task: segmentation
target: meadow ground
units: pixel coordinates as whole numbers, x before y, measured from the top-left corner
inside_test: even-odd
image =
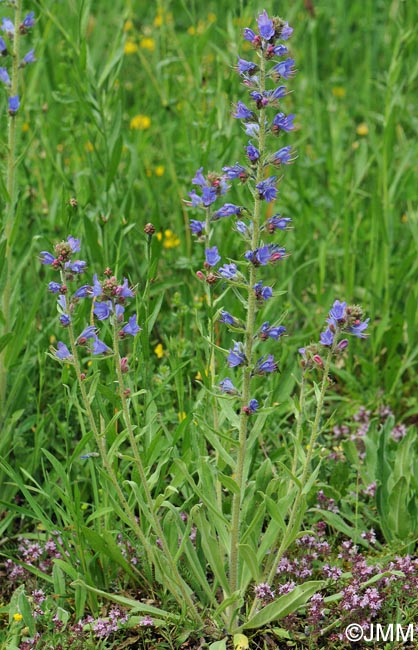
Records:
[[[21,0],[1,4],[3,56],[0,99],[2,234],[0,249],[2,316],[0,320],[0,649],[33,648],[282,648],[350,648],[343,631],[350,623],[409,626],[417,615],[418,564],[414,556],[418,534],[417,494],[418,216],[416,205],[418,64],[416,56],[418,4],[399,0],[244,2],[121,1],[24,0],[21,18],[34,11],[19,35],[21,57],[34,47],[35,58],[17,70],[8,19],[21,9]],[[281,134],[280,146],[292,146],[294,162],[270,169],[280,180],[278,195],[261,206],[263,224],[279,212],[292,226],[275,233],[274,242],[286,247],[286,257],[273,266],[244,259],[242,233],[234,226],[236,215],[218,220],[212,236],[198,242],[189,220],[208,217],[186,205],[197,168],[222,174],[222,167],[245,163],[249,137],[233,114],[237,101],[250,102],[236,70],[238,57],[254,61],[255,45],[241,36],[245,26],[257,30],[256,17],[265,9],[270,17],[278,12],[295,30],[287,45],[297,71],[284,80],[289,92],[279,110],[295,114],[294,129]],[[123,335],[116,355],[107,314],[94,312],[112,354],[102,360],[86,354],[77,368],[71,355],[55,359],[58,340],[70,347],[66,318],[72,318],[68,301],[58,310],[48,283],[57,279],[39,256],[70,235],[81,240],[80,259],[88,261],[82,281],[94,288],[93,273],[109,277],[127,278],[137,319]],[[263,321],[286,327],[286,337],[268,333],[265,352],[273,355],[279,371],[242,371],[243,393],[247,382],[260,403],[245,423],[232,391],[219,390],[218,382],[234,375],[228,350],[243,334],[248,352],[255,330],[246,317],[251,301],[244,288],[203,281],[214,264],[203,265],[204,247],[217,245],[225,263],[234,261],[273,287],[274,296],[264,304]],[[314,352],[301,360],[314,366],[299,398],[302,374],[300,349],[316,341],[335,299],[362,307],[369,322],[366,340],[351,337],[349,347],[328,365]],[[248,183],[233,182],[226,201],[239,206],[248,204]],[[91,302],[78,300],[77,334],[93,317]],[[230,332],[219,319],[220,308],[237,315]],[[386,646],[376,637],[366,647],[408,647],[395,638]],[[18,93],[21,106],[7,104]],[[243,429],[248,437],[242,452]]]

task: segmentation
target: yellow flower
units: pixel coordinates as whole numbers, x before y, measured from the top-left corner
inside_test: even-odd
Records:
[[[52,344],[56,343],[57,340],[55,335],[51,335],[50,338],[50,344]]]
[[[405,212],[401,217],[401,222],[404,224],[408,222],[408,216]]]
[[[194,26],[190,26],[187,31],[189,35],[194,35],[196,34],[196,30]]]
[[[201,371],[198,371],[195,377],[195,380],[200,381],[202,381],[202,376],[200,372]]]
[[[134,27],[133,21],[129,19],[128,19],[125,23],[123,28],[124,32],[131,31]]]
[[[216,14],[212,13],[214,12],[209,12],[207,18],[207,19],[209,23],[213,23],[216,22],[217,18]]]
[[[164,175],[165,171],[165,167],[163,165],[159,165],[155,167],[154,171],[156,176],[160,177]]]
[[[124,48],[124,53],[128,55],[134,54],[138,51],[138,47],[137,44],[132,41],[128,40],[129,41],[126,41]]]
[[[164,234],[163,247],[167,249],[174,248],[180,245],[180,240],[177,235],[170,230],[168,229],[164,231]]]
[[[340,86],[337,86],[332,88],[332,94],[337,98],[344,98],[346,95],[346,90],[345,88]]]
[[[154,51],[155,49],[155,40],[151,38],[147,37],[143,37],[140,42],[140,46],[142,49],[146,49],[150,51]]]
[[[160,27],[163,25],[164,19],[163,21],[163,16],[161,11],[159,11],[154,20],[153,23],[155,27]]]
[[[18,613],[15,613],[13,616],[14,621],[19,622],[23,619],[23,618],[22,614]]]
[[[90,154],[93,150],[94,152],[94,144],[89,140],[85,145],[86,151],[88,151]]]
[[[149,116],[138,114],[131,119],[130,124],[130,128],[136,130],[145,130],[149,128],[151,124],[151,119]]]
[[[185,420],[187,416],[185,412],[183,411],[184,412],[179,412],[178,414],[178,418],[179,422],[181,422]]]
[[[156,355],[158,359],[159,359],[163,358],[164,354],[164,350],[162,344],[160,343],[159,342],[155,348],[154,347],[154,352]]]
[[[367,136],[369,132],[369,130],[367,124],[363,122],[358,125],[356,129],[356,133],[360,136]]]
[[[29,131],[30,127],[29,123],[25,122],[22,125],[22,132],[26,133],[27,132]]]

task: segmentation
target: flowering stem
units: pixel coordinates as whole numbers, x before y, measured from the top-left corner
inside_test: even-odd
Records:
[[[15,175],[17,162],[15,158],[16,142],[16,116],[10,114],[8,128],[7,168],[6,177],[6,185],[8,200],[5,210],[5,216],[3,238],[6,242],[5,249],[5,282],[2,299],[2,311],[5,328],[12,329],[10,314],[10,303],[12,287],[12,252],[11,237],[14,220],[14,212],[16,201],[16,190]],[[10,97],[18,96],[18,91],[20,30],[22,7],[22,0],[16,0],[14,4],[15,9],[14,24],[14,33],[12,55],[12,60]],[[7,384],[7,370],[5,358],[7,347],[0,354],[0,405],[4,408]]]
[[[124,509],[127,516],[145,549],[151,564],[155,563],[154,552],[151,545],[144,535],[136,520],[135,515],[128,503],[120,487],[118,479],[110,462],[107,452],[105,438],[99,432],[91,406],[89,397],[83,380],[79,361],[74,333],[72,324],[70,323],[68,330],[69,337],[74,366],[81,394],[86,411],[88,420],[92,431],[105,469],[117,494],[119,500]]]
[[[231,539],[229,573],[229,585],[231,594],[237,589],[238,579],[239,554],[238,549],[240,538],[240,518],[244,484],[244,467],[246,455],[247,443],[248,416],[243,408],[248,404],[250,397],[251,368],[254,340],[256,308],[256,296],[253,288],[257,281],[257,268],[255,264],[250,264],[248,290],[247,314],[244,344],[246,363],[243,368],[241,407],[239,430],[239,445],[235,479],[239,490],[233,495],[231,523]],[[255,184],[262,182],[264,175],[264,156],[266,131],[265,124],[265,110],[261,107],[259,115],[259,133],[258,148],[260,154],[258,158]],[[252,235],[252,250],[256,249],[259,244],[261,208],[261,199],[256,191],[254,199],[253,230]],[[259,90],[262,94],[265,89],[265,58],[260,55],[260,80]]]
[[[331,361],[339,337],[335,335],[333,344],[329,349],[324,366],[324,372],[313,425],[302,473],[299,490],[292,507],[289,517],[286,529],[279,548],[277,554],[274,555],[274,559],[268,572],[267,581],[270,585],[276,574],[278,565],[294,536],[294,529],[297,518],[299,517],[300,509],[304,496],[304,489],[308,481],[310,472],[310,468],[314,447],[320,431],[320,423],[328,380]],[[258,599],[254,599],[249,617],[253,615],[258,603]]]
[[[135,461],[136,468],[140,478],[141,485],[144,491],[146,504],[153,523],[154,530],[160,541],[163,554],[170,567],[171,574],[178,588],[180,593],[173,593],[181,607],[186,606],[197,622],[202,623],[201,619],[189,594],[186,586],[171,555],[162,526],[155,511],[155,505],[148,484],[145,471],[136,440],[130,416],[129,408],[121,365],[121,359],[119,349],[119,341],[117,327],[113,326],[113,346],[115,358],[115,363],[123,415]],[[141,530],[142,538],[143,534]]]
[[[209,358],[209,370],[211,385],[214,386],[216,382],[215,338],[214,325],[212,321],[213,319],[214,306],[213,293],[211,289],[211,285],[206,284],[206,292],[208,303],[210,317],[209,330],[210,360]],[[211,219],[210,207],[206,208],[205,229],[205,248],[209,248],[210,244],[211,228]],[[219,417],[217,400],[216,396],[212,396],[213,427],[216,435],[219,430]],[[217,506],[220,512],[222,512],[222,487],[221,483],[217,478],[216,483],[216,494]],[[219,452],[217,449],[215,457],[217,468],[219,463]]]

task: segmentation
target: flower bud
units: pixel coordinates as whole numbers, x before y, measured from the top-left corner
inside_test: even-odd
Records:
[[[151,237],[156,231],[156,230],[155,226],[151,223],[147,223],[144,228],[144,233]]]

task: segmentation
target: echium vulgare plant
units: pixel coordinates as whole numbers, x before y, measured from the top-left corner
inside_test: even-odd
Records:
[[[251,60],[238,58],[236,69],[249,93],[249,102],[236,101],[232,116],[240,121],[249,140],[245,148],[245,161],[222,167],[222,174],[210,173],[205,176],[201,167],[191,182],[197,187],[189,193],[188,206],[204,211],[204,220],[191,219],[189,228],[204,247],[204,268],[196,273],[209,289],[210,318],[225,325],[236,336],[225,360],[236,376],[218,379],[214,360],[215,342],[211,335],[210,376],[219,393],[234,399],[239,403],[239,418],[235,425],[238,430],[236,444],[220,453],[224,460],[233,448],[235,455],[230,462],[231,476],[220,482],[230,491],[232,504],[219,497],[219,480],[216,484],[220,514],[217,525],[218,551],[224,551],[228,568],[224,573],[218,566],[214,571],[229,604],[227,625],[234,631],[266,623],[285,614],[285,608],[280,599],[260,617],[257,591],[246,623],[240,629],[238,614],[250,580],[272,582],[281,556],[300,531],[314,445],[320,429],[320,421],[332,356],[343,353],[348,341],[340,338],[343,331],[362,337],[368,321],[362,322],[362,309],[336,301],[329,315],[328,326],[317,345],[307,347],[303,352],[302,395],[306,373],[313,365],[324,373],[308,450],[299,468],[303,415],[303,409],[297,425],[293,466],[291,485],[276,493],[276,504],[272,498],[272,487],[266,500],[270,521],[259,526],[261,505],[252,520],[247,514],[255,511],[254,485],[247,485],[250,457],[262,419],[261,396],[254,380],[277,372],[278,365],[274,354],[262,352],[267,340],[279,341],[286,331],[279,314],[276,322],[271,323],[263,318],[263,306],[274,297],[274,288],[263,280],[263,269],[282,263],[287,256],[286,249],[272,237],[288,229],[292,218],[278,214],[265,218],[265,206],[277,198],[281,172],[271,172],[271,168],[281,169],[296,158],[291,146],[280,140],[294,129],[294,115],[282,112],[280,106],[288,93],[285,82],[295,75],[294,61],[289,54],[287,42],[293,31],[288,23],[263,11],[257,18],[258,32],[245,28],[244,39],[252,44],[255,55]],[[233,219],[233,228],[243,241],[242,257],[235,260],[213,242],[217,221]],[[220,302],[212,294],[218,285],[230,287],[245,307],[245,319],[241,319],[223,309],[217,311],[212,307]],[[240,181],[248,191],[249,200],[246,206],[228,202],[216,206],[229,189],[229,181]],[[304,587],[294,598],[299,607],[322,585],[316,582]],[[227,528],[220,519],[228,514]],[[323,349],[328,351],[323,361]]]
[[[58,360],[74,367],[81,398],[81,403],[103,465],[104,475],[112,487],[115,506],[121,518],[137,537],[145,554],[143,560],[151,567],[156,579],[160,579],[170,590],[182,609],[185,605],[196,622],[200,620],[195,605],[168,548],[166,537],[160,522],[148,482],[131,413],[131,390],[125,379],[130,371],[128,354],[121,355],[121,347],[126,340],[135,337],[141,330],[136,313],[126,317],[127,302],[136,295],[126,278],[120,283],[109,268],[105,268],[102,280],[95,273],[91,282],[72,289],[72,285],[86,272],[87,262],[73,258],[80,250],[80,240],[68,235],[68,239],[55,245],[54,252],[44,251],[40,253],[40,263],[50,266],[59,276],[58,281],[49,281],[48,290],[57,297],[57,307],[61,326],[68,332],[68,344],[59,340],[56,348],[52,348],[52,355]],[[114,446],[109,445],[107,435],[109,428],[115,419],[102,423],[103,417],[97,406],[94,373],[84,373],[80,353],[100,359],[112,357],[119,401],[116,417],[120,414],[126,428],[118,434],[118,448],[127,437],[134,471],[138,482],[121,480],[121,468],[117,466]],[[91,300],[90,323],[80,321],[86,311],[82,304],[83,300]],[[110,346],[103,340],[110,329],[111,335]],[[132,504],[132,490],[137,498],[136,506]],[[126,486],[135,484],[135,489],[127,490]],[[97,455],[95,451],[84,456]],[[136,509],[140,509],[140,517],[136,513]],[[98,329],[102,325],[103,335]]]
[[[19,161],[16,151],[16,116],[20,108],[19,79],[20,73],[30,64],[36,61],[34,49],[28,49],[21,57],[21,39],[26,37],[35,23],[35,16],[33,10],[23,17],[22,12],[22,0],[16,0],[7,3],[13,13],[12,18],[8,16],[1,17],[0,54],[2,61],[0,68],[0,83],[7,92],[8,120],[8,136],[7,140],[5,184],[7,193],[7,198],[2,221],[1,239],[5,247],[1,254],[4,258],[4,276],[1,306],[4,331],[0,333],[5,336],[13,330],[11,306],[12,282],[13,227],[17,201],[16,178],[16,173]],[[7,378],[6,347],[0,353],[0,410],[4,412],[4,404],[6,393]]]

